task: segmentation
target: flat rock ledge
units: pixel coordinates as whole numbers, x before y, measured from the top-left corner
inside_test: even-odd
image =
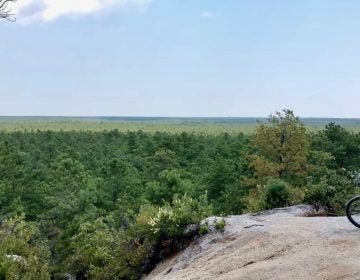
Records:
[[[156,269],[143,279],[165,280],[232,279],[252,279],[256,280],[275,279],[360,279],[360,230],[349,223],[346,217],[307,217],[309,213],[317,212],[310,206],[300,205],[291,207],[276,209],[253,215],[230,216],[225,218],[226,226],[224,232],[211,230],[210,233],[195,240],[188,248],[158,265]],[[206,220],[210,225],[219,218],[211,217]]]

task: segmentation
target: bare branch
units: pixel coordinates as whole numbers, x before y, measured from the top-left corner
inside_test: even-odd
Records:
[[[10,21],[14,21],[17,20],[13,17],[16,16],[12,13],[11,12],[11,7],[9,7],[9,3],[12,3],[18,1],[16,0],[0,0],[0,19],[5,19]]]

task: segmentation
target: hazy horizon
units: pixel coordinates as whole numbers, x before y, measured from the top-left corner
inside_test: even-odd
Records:
[[[156,115],[152,116],[134,115],[74,115],[0,115],[0,118],[96,118],[107,118],[111,119],[112,118],[116,119],[127,118],[134,119],[138,118],[159,119],[266,119],[269,115],[264,116],[166,116]],[[360,120],[360,117],[335,117],[329,116],[321,117],[303,116],[299,116],[300,119],[307,119],[324,120],[328,119],[341,120]]]

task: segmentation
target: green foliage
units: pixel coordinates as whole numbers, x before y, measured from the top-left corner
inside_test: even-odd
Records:
[[[49,261],[50,253],[45,242],[39,239],[39,232],[35,224],[24,222],[24,216],[16,216],[16,217],[5,220],[3,222],[0,229],[0,279],[37,279],[41,280],[50,279],[49,268]]]
[[[289,188],[286,182],[279,180],[270,180],[267,184],[265,188],[263,196],[265,208],[268,209],[288,206],[290,201],[290,195]]]
[[[357,173],[348,172],[344,170],[342,174],[334,171],[323,177],[322,177],[320,181],[316,183],[309,181],[306,189],[304,201],[308,203],[315,205],[327,207],[328,209],[332,210],[337,214],[344,214],[345,205],[348,200],[353,196],[358,195],[360,191],[359,187],[354,184],[354,179]]]
[[[262,211],[268,209],[289,206],[293,201],[297,204],[302,203],[304,195],[302,190],[297,187],[289,187],[287,183],[279,179],[270,179],[267,184],[263,186],[259,185],[251,190],[248,196],[244,199],[244,203],[246,207],[247,212],[257,212]]]
[[[223,218],[219,219],[221,220],[215,222],[215,228],[218,230],[223,231],[225,229],[226,223],[225,219]]]
[[[164,202],[170,202],[175,194],[179,195],[183,195],[187,193],[190,194],[195,187],[191,181],[191,180],[184,178],[180,172],[176,170],[165,170],[160,172],[159,176],[158,181],[152,181],[146,184],[147,189],[146,194],[147,199],[151,202],[158,205]]]
[[[341,126],[334,123],[331,123],[326,126],[324,130],[317,134],[313,138],[313,149],[326,152],[333,156],[333,160],[331,166],[333,168],[344,168],[352,170],[358,170],[360,163],[360,133],[355,134],[350,132]]]
[[[101,279],[100,276],[106,278],[106,272],[104,271],[110,264],[113,258],[113,254],[112,249],[115,243],[115,238],[113,233],[109,227],[102,221],[99,219],[92,223],[86,222],[81,224],[76,235],[71,238],[70,247],[73,253],[65,260],[66,270],[72,272],[76,275],[83,274],[83,277],[93,279]]]
[[[235,169],[234,162],[230,160],[217,160],[212,163],[209,168],[208,178],[206,178],[207,182],[207,191],[209,199],[215,200],[222,196],[225,190],[226,186],[233,184],[236,180],[236,175]]]
[[[143,229],[155,239],[166,237],[182,237],[184,234],[184,229],[186,225],[195,224],[199,224],[202,219],[212,214],[212,209],[207,200],[206,196],[202,196],[198,199],[194,199],[186,195],[181,197],[175,196],[171,205],[168,203],[161,207],[156,207],[149,205],[142,208],[137,219],[137,224],[143,227]]]
[[[270,208],[302,203],[308,203],[325,206],[340,214],[347,199],[360,191],[353,183],[354,177],[360,163],[360,134],[349,131],[335,124],[330,124],[323,130],[309,134],[298,118],[289,109],[270,117],[267,123],[260,124],[253,135],[240,133],[243,127],[234,124],[188,123],[184,124],[132,123],[58,123],[47,132],[52,123],[29,124],[28,131],[23,130],[24,124],[13,124],[12,132],[0,131],[0,269],[0,278],[16,279],[12,275],[24,275],[22,279],[64,279],[64,272],[80,279],[137,279],[160,259],[155,253],[166,249],[163,244],[180,244],[194,233],[207,234],[208,226],[204,223],[189,234],[188,226],[199,225],[201,220],[210,215],[241,214],[246,211],[259,211]],[[219,229],[226,225],[219,222]],[[40,127],[39,131],[31,130]]]
[[[199,233],[201,235],[206,235],[209,231],[208,224],[202,224],[201,226],[200,224]]]
[[[117,231],[106,224],[104,219],[98,219],[92,223],[86,222],[80,225],[77,234],[72,237],[69,246],[72,252],[65,262],[65,270],[78,277],[83,277],[87,279],[136,279],[140,276],[142,269],[142,265],[151,255],[156,245],[162,242],[162,240],[174,238],[180,240],[186,236],[185,229],[187,225],[194,224],[199,225],[202,219],[211,214],[211,207],[209,206],[205,196],[203,196],[198,200],[183,195],[183,197],[175,197],[171,205],[169,204],[159,207],[151,205],[143,206],[136,218],[136,222],[127,230],[121,231]]]
[[[248,190],[245,186],[239,183],[238,184],[234,183],[236,184],[226,186],[224,192],[221,197],[217,199],[214,203],[216,206],[216,214],[223,213],[229,214],[236,215],[242,214],[246,208],[247,204],[246,199],[247,201]]]
[[[225,132],[231,135],[235,135],[240,132],[248,134],[254,133],[259,118],[159,118],[137,117],[116,117],[114,118],[100,117],[10,117],[0,116],[0,131],[11,132],[26,132],[47,131],[60,132],[65,131],[69,132],[73,131],[82,132],[92,131],[92,132],[115,131],[124,133],[142,131],[146,133],[150,133],[163,132],[175,134],[186,133],[191,134],[191,133],[207,135],[217,135]],[[317,132],[328,123],[328,118],[306,118],[304,121],[306,128],[310,131]],[[360,131],[360,127],[358,119],[339,119],[335,121],[348,130],[357,133]]]
[[[309,157],[310,166],[310,170],[309,174],[312,181],[315,182],[319,182],[319,181],[322,177],[326,176],[332,172],[332,171],[331,167],[334,161],[335,157],[329,153],[327,152],[316,150],[312,150],[310,153],[310,159]]]
[[[251,143],[256,152],[249,156],[251,168],[252,167],[259,182],[264,183],[270,178],[278,178],[296,185],[302,184],[305,180],[309,168],[308,163],[308,157],[310,149],[310,140],[305,128],[298,118],[289,110],[283,110],[283,112],[278,112],[274,115],[271,115],[268,120],[268,124],[260,124],[257,128]]]

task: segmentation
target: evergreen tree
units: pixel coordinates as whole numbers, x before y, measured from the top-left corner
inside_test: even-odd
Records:
[[[310,149],[310,140],[305,128],[298,118],[294,114],[291,110],[284,110],[281,112],[277,112],[269,117],[267,123],[263,123],[258,126],[250,144],[254,147],[255,152],[249,156],[250,164],[255,169],[255,175],[260,182],[264,183],[271,178],[280,178],[292,184],[297,185],[303,183],[309,167],[308,162],[308,157]]]

